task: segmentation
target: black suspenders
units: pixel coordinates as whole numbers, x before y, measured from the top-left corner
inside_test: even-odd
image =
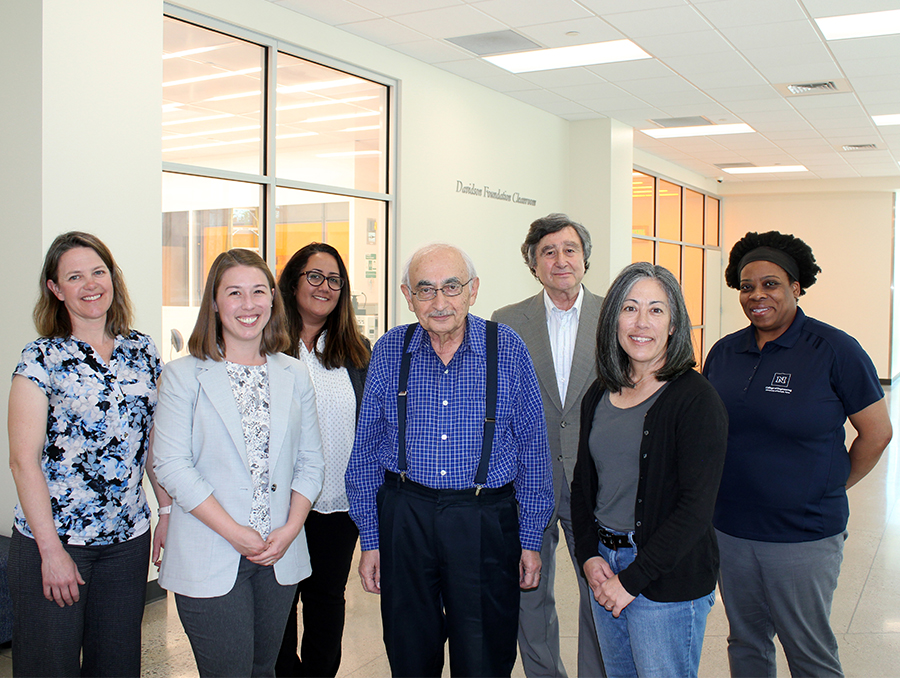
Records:
[[[474,485],[478,495],[486,483],[495,430],[498,387],[498,323],[486,320],[486,378],[485,415],[481,457],[476,473]],[[398,414],[398,467],[401,479],[405,481],[407,474],[406,439],[407,392],[411,355],[407,350],[418,323],[414,323],[408,326],[404,339],[398,383],[397,410]]]

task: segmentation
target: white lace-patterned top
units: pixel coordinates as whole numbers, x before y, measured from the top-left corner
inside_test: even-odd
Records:
[[[249,524],[265,540],[271,530],[269,495],[269,440],[270,418],[269,402],[270,398],[269,383],[266,364],[255,366],[242,365],[226,361],[226,367],[231,383],[233,396],[242,419],[242,426],[249,465],[251,470],[253,486],[253,494]]]
[[[356,419],[356,396],[346,368],[326,369],[313,352],[309,351],[302,340],[299,346],[299,355],[308,368],[316,395],[316,404],[325,461],[325,476],[322,491],[312,509],[320,513],[330,513],[349,510],[349,503],[346,493],[344,477],[355,435]],[[317,343],[319,351],[324,350],[326,332],[322,332]]]

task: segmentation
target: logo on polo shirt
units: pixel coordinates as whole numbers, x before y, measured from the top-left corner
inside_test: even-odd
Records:
[[[787,387],[790,385],[791,373],[775,373],[772,380],[771,384],[764,389],[768,392],[772,392],[790,394],[793,390]]]

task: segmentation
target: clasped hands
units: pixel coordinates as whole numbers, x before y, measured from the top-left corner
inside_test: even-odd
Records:
[[[606,609],[612,613],[614,617],[619,617],[623,609],[635,599],[624,587],[621,583],[618,575],[613,573],[608,563],[600,556],[589,558],[585,563],[583,569],[588,583],[597,602]]]

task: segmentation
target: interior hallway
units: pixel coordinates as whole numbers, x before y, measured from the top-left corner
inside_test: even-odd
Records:
[[[850,492],[851,517],[842,570],[832,612],[832,624],[837,634],[843,666],[847,677],[864,678],[900,676],[900,396],[890,402],[891,417],[895,431],[894,440],[874,471]],[[363,592],[356,577],[354,564],[347,596],[348,605],[343,659],[339,678],[380,678],[391,675],[381,639],[381,625],[377,597]],[[178,618],[173,599],[169,598],[148,605],[144,619],[143,677],[178,678],[198,675],[190,648]],[[557,580],[557,601],[562,635],[561,646],[565,665],[574,678],[577,618],[577,588],[564,546],[560,547]],[[727,623],[722,605],[718,600],[709,617],[700,668],[701,677],[728,676],[726,649]],[[0,651],[0,678],[13,675],[9,648]],[[779,675],[788,676],[787,666],[779,649]],[[512,676],[524,676],[518,662]],[[446,665],[444,675],[450,675]]]

